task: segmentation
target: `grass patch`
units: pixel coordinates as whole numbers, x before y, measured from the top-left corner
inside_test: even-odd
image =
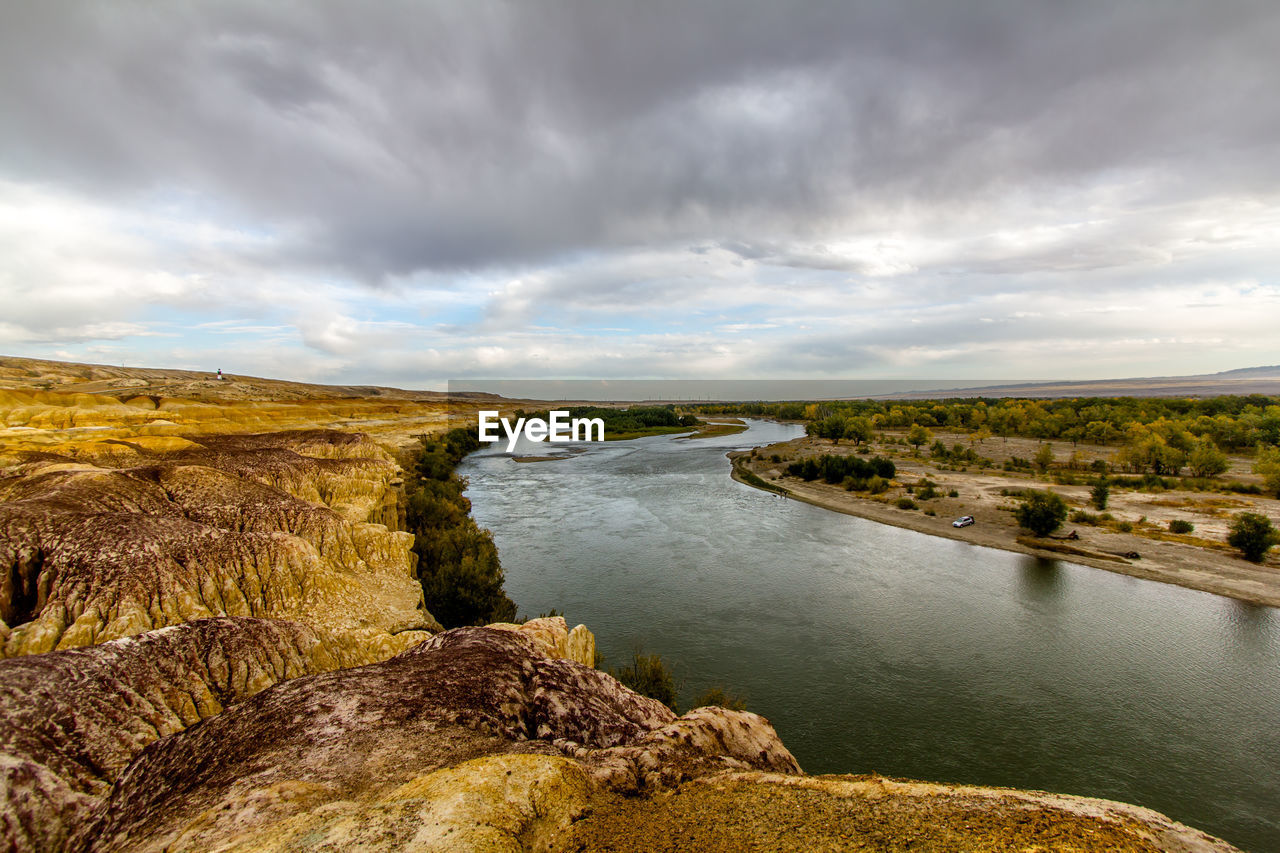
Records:
[[[657,435],[688,433],[693,428],[685,426],[655,426],[638,429],[610,432],[606,428],[605,441],[621,441]]]
[[[746,431],[749,427],[744,423],[717,423],[703,422],[696,433],[688,437],[691,440],[737,434]]]
[[[733,463],[734,469],[741,480],[748,485],[784,496],[790,493],[788,489],[766,481],[748,469],[736,458]]]
[[[707,689],[696,698],[690,709],[707,706],[716,706],[739,711],[746,710],[746,702],[745,698],[734,693],[721,686],[717,685]]]
[[[661,702],[678,714],[677,697],[678,690],[673,674],[658,654],[645,654],[642,649],[637,649],[632,656],[632,661],[630,665],[608,670],[609,674],[621,683],[635,692]]]

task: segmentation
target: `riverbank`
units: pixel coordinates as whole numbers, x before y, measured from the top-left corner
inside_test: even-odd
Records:
[[[1051,488],[1065,498],[1072,509],[1088,508],[1089,486],[1052,485],[1023,476],[990,470],[955,470],[878,443],[874,452],[891,454],[898,469],[894,488],[877,497],[856,493],[819,481],[808,482],[785,474],[786,465],[799,458],[826,453],[854,453],[853,446],[808,437],[732,454],[734,479],[757,488],[761,488],[829,510],[927,534],[1037,557],[1058,559],[1139,578],[1173,584],[1267,606],[1280,607],[1280,560],[1274,552],[1262,565],[1247,562],[1225,544],[1226,527],[1233,512],[1258,511],[1274,519],[1280,517],[1280,501],[1254,496],[1236,496],[1174,491],[1155,493],[1114,490],[1108,509],[1117,520],[1132,525],[1132,532],[1069,522],[1055,536],[1075,535],[1078,539],[1034,539],[1018,527],[1011,513],[1018,500],[1003,493],[1028,488]],[[911,497],[905,487],[927,478],[941,495],[931,500],[915,500],[917,509],[904,509],[895,505],[899,497]],[[1168,534],[1168,522],[1175,519],[1192,521],[1196,529],[1193,536]],[[1006,453],[1032,455],[1013,438],[1000,448]],[[972,514],[977,523],[963,528],[952,527],[953,519]]]

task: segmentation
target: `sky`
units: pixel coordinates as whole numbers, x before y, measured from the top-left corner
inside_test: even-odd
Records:
[[[1280,3],[1224,0],[840,2],[836,0],[557,0],[406,2],[27,2],[0,0],[0,353],[100,363],[191,368],[313,381],[439,388],[452,378],[966,378],[1085,379],[1202,373],[1280,362]]]

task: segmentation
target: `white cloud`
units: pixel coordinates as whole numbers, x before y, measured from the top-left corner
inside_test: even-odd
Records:
[[[1043,376],[1198,371],[1280,361],[1274,329],[1280,247],[1280,108],[1274,96],[1280,13],[1261,4],[1209,7],[946,6],[921,14],[905,4],[757,8],[751,16],[713,0],[670,12],[661,4],[577,8],[386,3],[354,15],[311,3],[237,3],[103,14],[91,3],[40,4],[0,33],[0,271],[0,346],[15,352],[254,366],[305,377],[421,384],[452,375],[849,375],[886,370],[1007,372],[1010,366]]]

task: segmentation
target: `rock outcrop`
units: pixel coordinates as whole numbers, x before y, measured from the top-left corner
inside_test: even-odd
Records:
[[[332,431],[310,431],[256,436],[196,436],[178,448],[157,452],[129,444],[108,466],[45,456],[31,459],[0,481],[0,615],[4,655],[13,656],[98,643],[212,616],[268,617],[295,621],[383,648],[385,657],[405,648],[439,627],[425,610],[412,562],[412,536],[368,519],[395,523],[400,470],[386,452],[365,438]]]
[[[1144,809],[1099,800],[1006,790],[903,782],[874,777],[805,777],[765,719],[750,713],[703,707],[681,716],[575,661],[547,657],[539,635],[568,633],[553,619],[524,631],[472,627],[443,632],[389,660],[338,670],[348,660],[311,629],[268,621],[219,619],[98,646],[0,662],[0,683],[22,685],[0,696],[1,733],[6,753],[3,841],[17,850],[168,851],[277,851],[357,849],[374,851],[679,850],[933,850],[1232,851],[1231,846]]]
[[[153,741],[181,731],[270,686],[291,678],[379,660],[377,649],[366,649],[299,624],[273,620],[223,618],[196,621],[90,647],[0,661],[0,848],[23,850],[53,850],[65,846],[70,830],[85,823],[136,754]]]
[[[213,619],[92,647],[0,661],[0,745],[4,750],[3,842],[15,850],[206,850],[216,846],[285,847],[322,836],[338,846],[434,831],[444,842],[454,830],[515,838],[563,831],[602,792],[633,794],[660,790],[688,779],[733,768],[795,773],[800,769],[764,719],[744,712],[705,708],[678,718],[662,704],[637,695],[603,673],[569,660],[547,657],[534,635],[565,632],[562,620],[544,620],[528,632],[474,628],[446,631],[386,661],[359,666],[344,645],[303,626],[265,620]]]

